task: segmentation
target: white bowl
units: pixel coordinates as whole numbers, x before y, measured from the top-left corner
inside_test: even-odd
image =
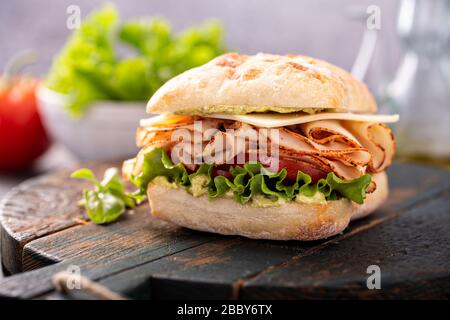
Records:
[[[78,119],[72,118],[63,107],[67,97],[42,86],[37,90],[37,98],[42,120],[53,141],[61,143],[82,161],[93,160],[122,160],[134,156],[138,150],[135,144],[135,134],[140,119],[151,116],[145,113],[145,103],[135,102],[99,101],[93,104],[82,118]]]

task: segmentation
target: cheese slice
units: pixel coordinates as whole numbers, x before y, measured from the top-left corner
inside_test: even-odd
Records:
[[[259,113],[242,115],[222,114],[210,114],[206,116],[210,118],[233,120],[249,124],[254,126],[268,128],[281,127],[305,123],[322,120],[342,120],[366,122],[385,123],[393,123],[399,121],[399,115],[397,114],[390,115],[372,114],[337,113],[336,113],[329,112],[329,113],[308,114],[300,113]],[[185,116],[179,116],[168,114],[162,114],[151,118],[143,119],[140,122],[140,126],[145,127],[156,125],[160,125],[175,122],[174,120],[178,120]]]
[[[258,114],[235,115],[225,114],[214,114],[208,115],[208,117],[222,119],[233,120],[238,121],[259,127],[270,128],[287,126],[322,120],[343,120],[367,122],[386,123],[393,123],[399,121],[399,115],[397,114],[392,115],[370,114],[337,113],[326,113],[310,114],[288,113],[284,114],[278,113],[262,113]]]
[[[140,126],[143,127],[150,127],[156,125],[169,125],[175,123],[183,118],[185,118],[185,116],[180,116],[167,113],[163,113],[165,114],[161,114],[153,116],[149,118],[141,119],[140,122]]]

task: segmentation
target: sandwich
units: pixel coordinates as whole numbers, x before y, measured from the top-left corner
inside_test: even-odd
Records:
[[[395,150],[395,140],[387,124],[398,121],[398,115],[378,115],[376,102],[366,86],[344,70],[332,64],[306,56],[264,54],[248,55],[226,53],[199,67],[187,71],[166,82],[150,99],[147,106],[147,112],[159,115],[141,120],[136,136],[139,152],[135,158],[124,162],[122,171],[124,176],[146,194],[154,217],[191,229],[228,235],[237,235],[257,239],[288,240],[314,240],[330,237],[343,231],[352,220],[369,215],[385,201],[388,195],[388,181],[385,170],[391,165]]]

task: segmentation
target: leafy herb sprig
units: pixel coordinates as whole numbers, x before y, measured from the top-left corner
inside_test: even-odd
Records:
[[[83,189],[83,199],[81,203],[85,207],[87,215],[91,221],[97,224],[105,224],[115,221],[125,212],[126,208],[134,208],[145,199],[146,196],[137,192],[133,193],[127,192],[123,182],[118,173],[118,168],[110,168],[105,171],[103,179],[99,181],[91,170],[83,168],[72,173],[71,178],[89,181],[93,183],[95,189]]]

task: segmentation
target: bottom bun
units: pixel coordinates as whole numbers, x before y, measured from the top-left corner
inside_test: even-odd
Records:
[[[194,197],[184,189],[172,188],[157,184],[150,183],[147,192],[152,214],[156,217],[187,228],[227,235],[238,235],[256,239],[287,240],[314,240],[326,238],[342,232],[348,225],[351,219],[367,215],[378,207],[385,199],[387,195],[387,179],[384,172],[373,176],[378,188],[375,192],[367,196],[365,203],[357,206],[347,199],[343,199],[310,204],[304,203],[290,202],[277,206],[261,208],[248,205],[242,205],[229,198],[221,198],[209,200],[207,196]]]

